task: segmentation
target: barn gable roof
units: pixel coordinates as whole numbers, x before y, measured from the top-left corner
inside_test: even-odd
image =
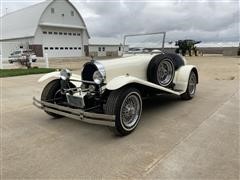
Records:
[[[21,38],[33,37],[34,36],[36,31],[39,24],[40,19],[45,10],[54,0],[46,0],[46,1],[27,7],[7,14],[3,16],[0,18],[1,30],[1,35],[0,40],[16,39]],[[72,3],[67,0],[66,1],[72,6],[76,9],[72,4]],[[86,26],[80,14],[79,15],[83,22],[85,26]]]

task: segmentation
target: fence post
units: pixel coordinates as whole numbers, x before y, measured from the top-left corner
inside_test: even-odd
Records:
[[[46,68],[50,68],[49,67],[48,54],[46,52],[45,55]]]
[[[0,69],[3,69],[3,62],[2,53],[0,56]]]

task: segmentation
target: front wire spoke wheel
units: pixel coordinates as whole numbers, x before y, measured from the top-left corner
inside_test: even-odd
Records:
[[[133,94],[126,97],[126,98],[123,103],[120,111],[121,119],[121,121],[126,128],[131,128],[138,120],[140,115],[141,107],[139,98],[135,95]]]
[[[53,99],[53,103],[56,104],[61,104],[67,101],[66,96],[67,95],[63,94],[61,89],[59,89],[55,94]]]
[[[111,115],[115,115],[115,128],[111,128],[114,132],[117,135],[124,136],[129,134],[133,131],[134,131],[138,124],[140,120],[142,109],[142,100],[140,92],[138,89],[131,87],[125,87],[111,92],[104,107],[104,113],[107,114]]]

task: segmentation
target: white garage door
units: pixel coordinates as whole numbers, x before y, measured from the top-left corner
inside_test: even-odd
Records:
[[[78,57],[83,55],[83,48],[81,35],[80,31],[75,31],[71,29],[68,30],[66,29],[59,31],[51,30],[47,30],[47,29],[42,31],[43,43],[43,47],[44,53],[47,53],[49,57]]]

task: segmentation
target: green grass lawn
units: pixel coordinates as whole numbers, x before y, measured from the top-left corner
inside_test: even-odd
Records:
[[[40,74],[52,72],[57,70],[56,69],[50,68],[31,68],[29,69],[0,69],[0,78],[4,77],[19,76],[25,75],[36,74]]]

